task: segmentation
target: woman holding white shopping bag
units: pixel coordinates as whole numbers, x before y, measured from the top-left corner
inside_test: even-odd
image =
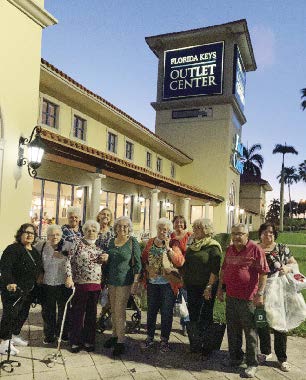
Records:
[[[259,231],[260,246],[265,252],[270,271],[265,291],[265,307],[268,321],[271,325],[257,329],[260,340],[260,346],[261,354],[259,359],[262,362],[272,357],[271,350],[270,326],[274,334],[274,348],[279,364],[281,370],[287,372],[291,369],[287,359],[286,351],[287,347],[287,330],[296,326],[301,323],[306,312],[306,307],[301,295],[296,293],[294,286],[288,279],[287,275],[293,271],[293,269],[297,264],[288,247],[282,244],[276,243],[277,233],[274,225],[270,223],[265,223],[260,226]],[[288,316],[291,312],[295,312],[295,322],[291,319],[291,323],[296,323],[296,325],[288,326],[287,319],[289,322]],[[289,306],[287,311],[285,305]]]

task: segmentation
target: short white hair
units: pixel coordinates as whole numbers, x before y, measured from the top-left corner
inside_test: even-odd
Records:
[[[89,228],[94,226],[98,233],[100,229],[100,225],[97,221],[93,220],[87,220],[82,227],[83,232],[85,233],[88,229]]]
[[[161,217],[163,218],[158,219],[156,223],[156,228],[159,229],[157,228],[161,225],[166,225],[171,232],[173,229],[173,225],[171,221],[167,218],[165,217]]]
[[[47,236],[47,237],[51,235],[54,231],[59,231],[61,238],[63,233],[61,227],[61,226],[56,224],[52,224],[50,225],[49,225],[46,232]]]
[[[67,217],[70,217],[68,216],[73,214],[79,217],[81,216],[81,211],[79,207],[73,206],[69,206],[67,210]]]
[[[193,227],[194,225],[198,225],[201,226],[204,230],[204,228],[208,229],[208,234],[212,236],[214,234],[214,230],[213,225],[210,219],[204,218],[198,218],[200,219],[196,219],[193,223]]]
[[[129,234],[132,234],[133,232],[133,226],[132,222],[130,218],[126,216],[123,216],[119,217],[115,220],[113,228],[114,228],[115,235],[117,231],[117,227],[120,221],[124,221],[127,222],[129,231]]]
[[[245,233],[249,233],[249,229],[247,225],[243,223],[236,223],[238,224],[234,224],[231,228],[231,232],[234,229],[241,228],[243,229]]]

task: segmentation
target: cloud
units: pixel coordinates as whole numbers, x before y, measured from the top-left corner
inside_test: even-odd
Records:
[[[267,27],[261,25],[257,25],[251,29],[251,36],[254,49],[255,57],[257,63],[258,69],[263,69],[268,68],[274,64],[276,60],[275,53],[275,36],[273,30]]]

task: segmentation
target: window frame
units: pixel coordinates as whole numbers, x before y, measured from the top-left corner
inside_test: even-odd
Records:
[[[41,107],[41,116],[40,114],[41,120],[41,124],[50,128],[58,130],[58,125],[59,125],[58,121],[59,117],[59,105],[45,97],[46,96],[42,96]],[[54,117],[47,112],[45,114],[43,110],[44,106],[44,103],[47,103],[47,109],[49,105],[53,106],[55,110],[55,115]],[[53,117],[54,121],[54,126],[51,125],[47,123],[48,122],[48,118],[52,119]],[[46,122],[44,122],[43,119],[43,115],[47,115],[46,118]]]
[[[118,135],[112,131],[107,131],[107,151],[111,153],[117,154],[118,148]],[[110,137],[113,136],[114,136],[114,150],[110,149]]]
[[[72,134],[73,137],[81,141],[86,141],[87,139],[87,120],[83,117],[82,117],[75,113],[73,113],[73,117]],[[82,129],[80,129],[80,128],[79,124],[76,128],[76,121],[77,121],[82,123]],[[82,137],[79,136],[78,133],[81,130],[82,133],[81,135]]]
[[[152,169],[152,162],[153,156],[152,152],[151,152],[147,150],[146,153],[146,167],[150,169]],[[148,154],[150,157],[150,161],[148,166],[148,164]]]
[[[126,138],[125,143],[125,158],[130,161],[133,161],[134,157],[134,144],[131,140],[127,140]],[[128,157],[128,151],[127,146],[130,145],[131,149],[129,152],[130,153],[130,157]]]
[[[156,162],[156,170],[158,173],[162,173],[162,158],[158,156],[157,155]]]
[[[173,180],[176,176],[176,171],[175,164],[172,162],[171,161],[170,168],[170,175],[172,179],[173,177]]]

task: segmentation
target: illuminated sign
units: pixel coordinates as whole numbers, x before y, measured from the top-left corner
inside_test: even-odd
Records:
[[[244,110],[245,102],[245,95],[246,77],[246,73],[242,59],[239,49],[237,45],[235,45],[234,56],[234,65],[233,72],[234,76],[233,81],[233,93],[235,96],[239,104],[242,111]]]
[[[238,173],[243,174],[244,165],[243,150],[243,145],[241,142],[240,137],[237,133],[234,137],[233,142],[233,148],[231,158],[231,163],[233,167]]]
[[[214,43],[184,48],[165,51],[164,56],[164,72],[163,95],[163,99],[169,99],[185,97],[222,94],[223,78],[223,69],[224,41]]]

